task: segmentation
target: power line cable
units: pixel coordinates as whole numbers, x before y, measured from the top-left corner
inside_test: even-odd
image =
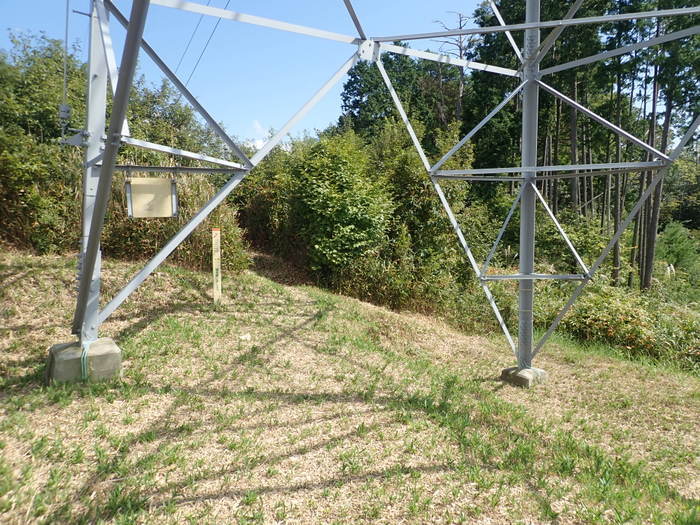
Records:
[[[66,0],[65,17],[65,29],[64,42],[63,65],[63,97],[62,101],[64,105],[67,103],[67,79],[68,57],[68,49],[69,27],[70,4],[70,0]]]
[[[71,112],[70,108],[68,105],[68,48],[69,28],[70,6],[70,0],[66,0],[65,21],[64,47],[63,50],[63,85],[62,102],[59,107],[59,121],[61,128],[61,133],[63,139],[65,136],[65,132],[70,120]]]
[[[194,74],[203,56],[207,49],[207,48],[215,33],[222,18],[218,18],[217,22],[212,30],[206,43],[192,71],[188,77],[187,81],[185,82],[185,86],[188,86],[189,82]],[[227,8],[231,0],[227,0],[226,4],[223,9],[227,9]]]
[[[175,73],[177,73],[184,59],[195,36],[199,28],[204,17],[203,13],[199,19],[182,54],[175,69]],[[206,5],[209,6],[212,0],[208,0]]]

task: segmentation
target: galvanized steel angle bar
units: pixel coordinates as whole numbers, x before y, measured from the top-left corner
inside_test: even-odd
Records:
[[[586,279],[586,275],[582,274],[553,274],[532,273],[528,274],[495,274],[483,276],[479,279],[483,281],[493,281],[510,280],[523,281],[546,280],[582,280]]]
[[[73,333],[81,333],[81,341],[86,331],[85,316],[90,295],[90,289],[94,281],[93,275],[99,256],[100,239],[111,191],[113,172],[120,142],[115,141],[121,132],[128,105],[132,82],[135,71],[139,47],[142,37],[150,0],[133,0],[131,18],[127,31],[116,94],[113,99],[112,111],[95,200],[87,245],[83,262],[83,269],[80,281],[76,309],[72,327]]]
[[[508,95],[471,130],[452,148],[439,160],[430,168],[430,172],[433,174],[450,158],[472,137],[487,123],[511,100],[520,92],[525,85],[525,81],[518,86]]]
[[[485,260],[481,268],[480,273],[481,277],[485,277],[491,260],[492,259],[512,217],[520,201],[525,185],[521,185],[520,189],[497,235],[496,239]]]
[[[464,175],[484,175],[506,173],[517,173],[536,172],[541,173],[576,170],[601,170],[614,169],[630,171],[656,169],[669,165],[667,161],[636,161],[634,162],[604,163],[561,165],[537,166],[519,166],[495,168],[441,170],[433,171],[432,175],[439,178],[449,178],[453,176]],[[586,173],[582,173],[581,176],[597,175],[592,171]]]
[[[588,64],[593,63],[641,49],[649,47],[700,33],[700,24],[692,27],[670,33],[643,41],[621,47],[616,49],[603,52],[583,58],[572,61],[547,68],[540,72],[543,76],[555,73]]]
[[[577,263],[586,275],[589,273],[589,270],[561,225],[534,182],[531,179],[530,184],[534,190],[536,195],[539,199],[552,221],[573,255]]]
[[[430,172],[430,164],[418,139],[410,122],[401,102],[385,69],[381,61],[381,55],[375,63],[385,83],[393,101],[407,130],[414,145],[427,172]]]
[[[351,36],[285,22],[277,20],[233,11],[182,0],[152,0],[152,4],[164,7],[173,8],[241,23],[256,25],[278,30],[346,43],[353,44],[359,43],[359,39]]]
[[[108,16],[104,4],[102,0],[94,0],[95,12],[97,16],[101,35],[101,46],[105,56],[105,60],[108,67],[108,76],[113,95],[116,95],[118,76],[118,70],[116,64],[116,59],[110,31]],[[130,133],[127,118],[125,118],[122,130],[122,134],[128,136]]]
[[[343,0],[347,10],[357,30],[359,35],[364,41],[367,37],[358,18],[353,6],[351,0]]]
[[[479,267],[459,224],[442,190],[441,186],[431,176],[431,181],[436,192],[452,226],[459,240],[461,246],[472,268],[479,279],[481,278]],[[516,352],[515,344],[493,296],[485,282],[480,282],[483,291],[495,315],[500,326],[514,353]]]
[[[333,75],[304,105],[298,112],[294,114],[286,124],[266,143],[250,159],[252,166],[256,166],[287,134],[292,127],[308,113],[340,80],[357,62],[359,59],[358,53],[354,53],[350,57]]]
[[[193,152],[159,144],[126,136],[122,136],[121,141],[126,144],[144,149],[161,152],[210,163],[237,169],[245,169],[243,166],[237,163],[200,153]]]
[[[505,31],[505,34],[519,61],[523,64],[524,60],[522,54],[515,41],[510,31]],[[498,21],[501,26],[506,26],[505,21],[497,7],[494,0],[489,0],[489,3],[492,10]]]
[[[532,29],[547,29],[580,25],[609,23],[617,21],[700,14],[700,6],[683,8],[649,11],[568,19],[507,25],[503,26],[494,26],[421,33],[372,37],[373,41],[384,42],[403,41],[425,39],[432,39],[473,34],[485,34],[509,31],[518,31]]]
[[[384,43],[380,44],[382,50],[396,54],[414,57],[457,66],[464,67],[475,70],[498,74],[513,77],[520,77],[518,70],[493,65],[476,62],[427,51],[420,51],[407,47]]]

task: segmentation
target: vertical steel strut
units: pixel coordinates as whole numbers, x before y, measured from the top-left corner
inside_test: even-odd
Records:
[[[519,269],[522,276],[534,273],[535,229],[535,213],[536,195],[531,182],[536,178],[538,125],[539,87],[536,81],[539,70],[539,59],[528,63],[532,57],[537,55],[540,43],[540,29],[526,29],[524,37],[524,51],[525,65],[523,69],[523,78],[526,83],[523,90],[522,131],[522,144],[521,148],[522,164],[524,168],[534,167],[532,171],[525,171],[521,189]],[[530,368],[532,364],[533,342],[533,320],[534,280],[530,279],[519,280],[519,309],[518,368]],[[540,19],[540,0],[526,0],[526,23],[538,23]]]

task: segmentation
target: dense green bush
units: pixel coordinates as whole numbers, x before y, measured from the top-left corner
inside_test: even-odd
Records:
[[[296,186],[291,171],[292,167],[303,161],[306,154],[316,141],[308,140],[292,141],[289,148],[276,147],[253,171],[230,198],[240,210],[240,218],[248,239],[256,246],[282,256],[300,266],[306,266],[308,261],[306,244],[297,225],[292,219],[292,211],[296,197]]]
[[[303,161],[295,164],[291,170],[294,199],[291,212],[292,219],[305,243],[311,269],[324,278],[332,278],[355,259],[377,252],[386,240],[386,232],[391,211],[391,202],[386,193],[384,182],[381,178],[368,176],[367,170],[368,160],[360,139],[353,132],[349,131],[342,134],[323,138],[309,150]]]
[[[0,126],[0,216],[2,220],[0,238],[17,246],[34,249],[39,253],[54,253],[77,249],[79,237],[80,204],[79,181],[80,166],[76,151],[65,151],[55,144],[39,142],[35,137],[21,133],[11,134]]]
[[[580,298],[562,322],[562,328],[580,339],[605,342],[623,349],[630,355],[640,354],[664,360],[681,360],[689,367],[700,367],[700,315],[679,306],[669,308],[669,304],[663,304],[646,295],[623,288],[597,284]]]

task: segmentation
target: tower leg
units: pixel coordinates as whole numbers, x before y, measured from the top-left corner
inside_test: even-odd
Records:
[[[85,321],[80,329],[73,332],[79,337],[79,341],[54,345],[49,350],[45,376],[47,382],[61,382],[85,379],[109,379],[121,375],[121,351],[113,340],[106,338],[98,339],[98,315],[100,302],[101,272],[101,253],[98,251],[90,283],[85,312]],[[96,9],[92,5],[90,23],[88,74],[88,91],[87,108],[85,170],[83,177],[82,223],[80,248],[78,264],[78,282],[85,270],[84,265],[101,168],[100,163],[95,161],[104,149],[102,137],[105,132],[106,118],[106,102],[108,71],[100,30],[100,23]]]
[[[547,377],[544,371],[532,368],[533,340],[533,322],[534,280],[522,278],[519,282],[519,324],[517,356],[517,368],[503,370],[502,378],[520,386],[531,386]],[[523,167],[537,166],[539,87],[536,81],[540,65],[537,61],[524,67],[524,78],[527,82],[523,89],[522,132],[521,154]],[[519,268],[521,276],[534,273],[535,237],[535,213],[536,195],[532,185],[536,179],[537,171],[530,171],[523,173],[526,180],[522,182],[523,188],[520,204],[520,229]],[[540,29],[525,30],[524,52],[524,61],[536,55],[540,42]],[[540,0],[527,0],[526,9],[526,22],[540,22]]]

